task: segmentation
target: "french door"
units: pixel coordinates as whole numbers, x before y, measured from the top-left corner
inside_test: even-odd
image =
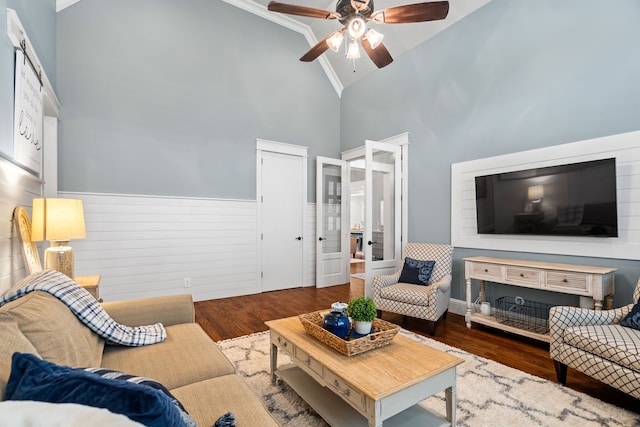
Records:
[[[350,267],[349,262],[349,230],[348,226],[349,212],[349,199],[347,167],[346,161],[318,156],[316,162],[316,228],[317,232],[316,249],[316,287],[323,287],[347,283],[349,282]]]
[[[349,162],[349,172],[352,168],[364,170],[365,202],[363,245],[365,264],[365,295],[372,296],[371,282],[373,277],[380,274],[390,274],[396,271],[401,261],[403,225],[402,194],[403,186],[401,159],[402,148],[397,145],[381,142],[367,140],[364,146],[343,154],[343,159]]]

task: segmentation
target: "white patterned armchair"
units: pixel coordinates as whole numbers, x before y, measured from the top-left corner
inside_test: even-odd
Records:
[[[404,252],[403,260],[408,257],[418,260],[434,260],[435,264],[427,286],[399,282],[402,270],[390,275],[382,275],[373,277],[373,297],[378,309],[378,318],[385,311],[427,320],[430,334],[434,335],[437,321],[442,317],[446,318],[450,301],[451,285],[452,259],[453,247],[449,245],[413,243],[408,243]]]
[[[549,314],[550,336],[550,356],[554,360],[558,381],[565,385],[567,374],[567,365],[632,396],[640,399],[640,331],[618,324],[630,312],[634,303],[617,309],[597,311],[575,307],[561,306],[552,307]],[[640,279],[633,293],[633,300],[637,303],[640,299]]]

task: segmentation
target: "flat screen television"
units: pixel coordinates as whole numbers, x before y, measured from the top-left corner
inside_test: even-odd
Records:
[[[477,230],[479,234],[510,235],[552,235],[614,237],[618,236],[616,184],[616,165],[615,158],[597,160],[508,172],[475,177]]]

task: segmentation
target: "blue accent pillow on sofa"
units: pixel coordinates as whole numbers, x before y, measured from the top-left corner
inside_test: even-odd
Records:
[[[421,285],[429,285],[429,281],[435,265],[435,261],[429,260],[418,260],[406,257],[404,263],[402,271],[398,282]]]
[[[15,352],[12,357],[11,373],[7,383],[5,400],[28,400],[55,403],[74,403],[103,408],[115,413],[121,414],[146,426],[160,427],[171,426],[185,426],[178,408],[163,391],[143,385],[125,381],[108,379],[84,370],[61,366],[41,359],[34,355]]]
[[[621,320],[620,325],[627,327],[640,330],[640,301],[635,304],[630,312]]]

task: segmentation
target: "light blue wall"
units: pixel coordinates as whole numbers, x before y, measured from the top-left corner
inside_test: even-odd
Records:
[[[640,2],[633,0],[617,0],[614,7],[606,7],[598,0],[496,0],[394,61],[391,65],[368,76],[361,82],[346,89],[341,97],[342,139],[344,148],[359,146],[364,139],[379,139],[409,131],[409,241],[450,242],[450,167],[452,163],[565,143],[640,129]],[[640,272],[640,262],[631,261],[456,249],[453,297],[464,299],[462,257],[474,255],[487,255],[612,266],[620,269],[616,279],[616,305],[628,303]]]
[[[309,47],[303,36],[221,1],[201,0],[109,0],[83,0],[58,13],[58,96],[62,104],[62,120],[60,129],[59,176],[60,190],[89,192],[255,199],[255,140],[259,138],[310,147],[309,155],[340,156],[339,99],[317,63],[312,65],[301,63],[292,52],[305,52]],[[309,198],[313,200],[313,167],[309,167]]]
[[[7,24],[6,9],[10,8],[15,10],[25,28],[49,79],[54,88],[56,84],[55,71],[56,52],[55,47],[55,27],[56,23],[55,0],[0,0],[0,152],[4,156],[11,158],[13,154],[13,122],[15,50],[7,36]]]

